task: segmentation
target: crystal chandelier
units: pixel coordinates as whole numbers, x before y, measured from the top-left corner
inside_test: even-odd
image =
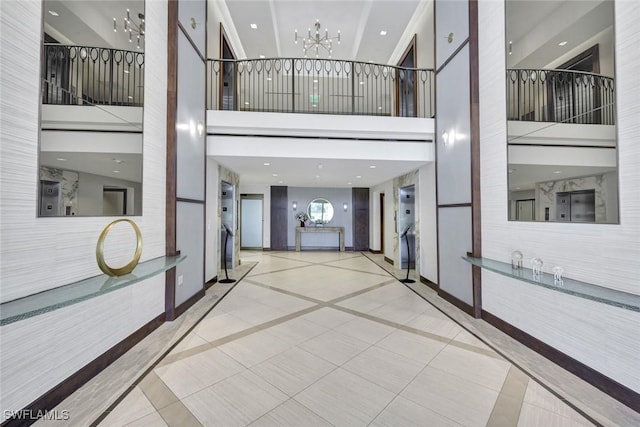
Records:
[[[143,13],[138,13],[138,22],[131,19],[130,15],[130,11],[127,7],[126,11],[126,15],[123,19],[123,25],[121,29],[126,33],[128,33],[130,44],[133,40],[134,35],[136,39],[136,48],[140,49],[141,38],[144,43],[145,29],[145,18]],[[119,28],[117,24],[117,20],[114,16],[113,21],[113,31],[117,32]]]
[[[337,43],[340,44],[340,30],[338,30],[336,37],[329,37],[328,31],[325,27],[324,34],[322,37],[320,33],[321,25],[318,19],[315,23],[315,33],[314,35],[309,27],[307,37],[299,37],[296,29],[295,32],[295,43],[297,44],[299,39],[302,39],[304,54],[306,58],[308,51],[315,51],[315,57],[319,56],[320,47],[329,53],[329,58],[331,58],[332,52],[332,46],[333,40],[337,40]]]

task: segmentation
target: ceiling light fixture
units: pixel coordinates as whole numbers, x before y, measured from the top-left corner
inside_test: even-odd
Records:
[[[512,43],[513,45],[512,41],[509,41],[508,50],[508,55],[512,55]]]
[[[567,41],[563,41],[558,44],[560,46],[564,46],[568,43]]]
[[[65,158],[60,158],[62,157],[56,159],[59,161],[67,161],[67,159]]]
[[[257,26],[257,24],[253,23],[251,25],[250,23],[250,27],[251,29],[255,29],[259,28]]]
[[[385,36],[387,35],[387,31],[385,30],[381,30],[380,33],[381,36]]]
[[[261,59],[264,59],[265,57],[265,55],[259,55],[260,60]]]
[[[299,37],[296,29],[294,40],[297,45],[299,39],[302,39],[305,58],[309,50],[315,51],[315,56],[318,57],[321,48],[327,51],[330,59],[332,54],[333,40],[336,40],[339,45],[341,41],[341,34],[339,29],[336,36],[332,37],[329,36],[328,29],[325,28],[324,35],[320,35],[321,24],[317,19],[314,25],[315,29],[315,33],[312,35],[311,29],[309,27],[307,37]]]
[[[278,177],[278,175],[279,174],[275,173],[271,175],[274,177]]]
[[[358,179],[361,179],[363,177],[359,175],[355,177]]]
[[[141,41],[144,42],[145,30],[145,17],[143,13],[138,13],[138,22],[133,21],[130,16],[130,9],[126,9],[126,14],[123,20],[123,25],[122,29],[124,32],[129,34],[129,42],[132,43],[134,35],[136,38],[136,46],[139,50],[141,46]],[[116,32],[118,31],[117,19],[114,16],[113,21],[113,31]]]
[[[268,162],[264,162],[263,165],[266,166],[270,166],[270,163]]]
[[[369,167],[370,169],[374,169],[377,167],[374,165],[370,165]]]
[[[55,11],[51,10],[47,11],[49,12],[49,14],[56,17],[60,15]]]

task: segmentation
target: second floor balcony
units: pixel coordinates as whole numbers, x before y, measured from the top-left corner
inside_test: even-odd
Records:
[[[267,59],[237,60],[209,59],[207,69],[208,88],[206,109],[213,110],[354,115],[433,118],[435,114],[434,91],[434,71],[430,69],[419,69],[353,61],[299,58],[271,58]]]

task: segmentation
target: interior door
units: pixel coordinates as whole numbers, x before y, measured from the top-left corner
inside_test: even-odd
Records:
[[[262,249],[263,245],[263,203],[262,194],[257,197],[250,195],[242,195],[240,208],[241,214],[240,232],[241,238],[241,249]]]
[[[525,200],[516,200],[516,220],[521,221],[535,221],[535,199],[527,199]]]

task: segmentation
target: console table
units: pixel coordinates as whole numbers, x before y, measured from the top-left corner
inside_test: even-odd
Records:
[[[344,227],[296,227],[296,250],[298,253],[301,249],[301,233],[338,233],[339,237],[339,251],[344,253],[345,249],[345,235]]]

